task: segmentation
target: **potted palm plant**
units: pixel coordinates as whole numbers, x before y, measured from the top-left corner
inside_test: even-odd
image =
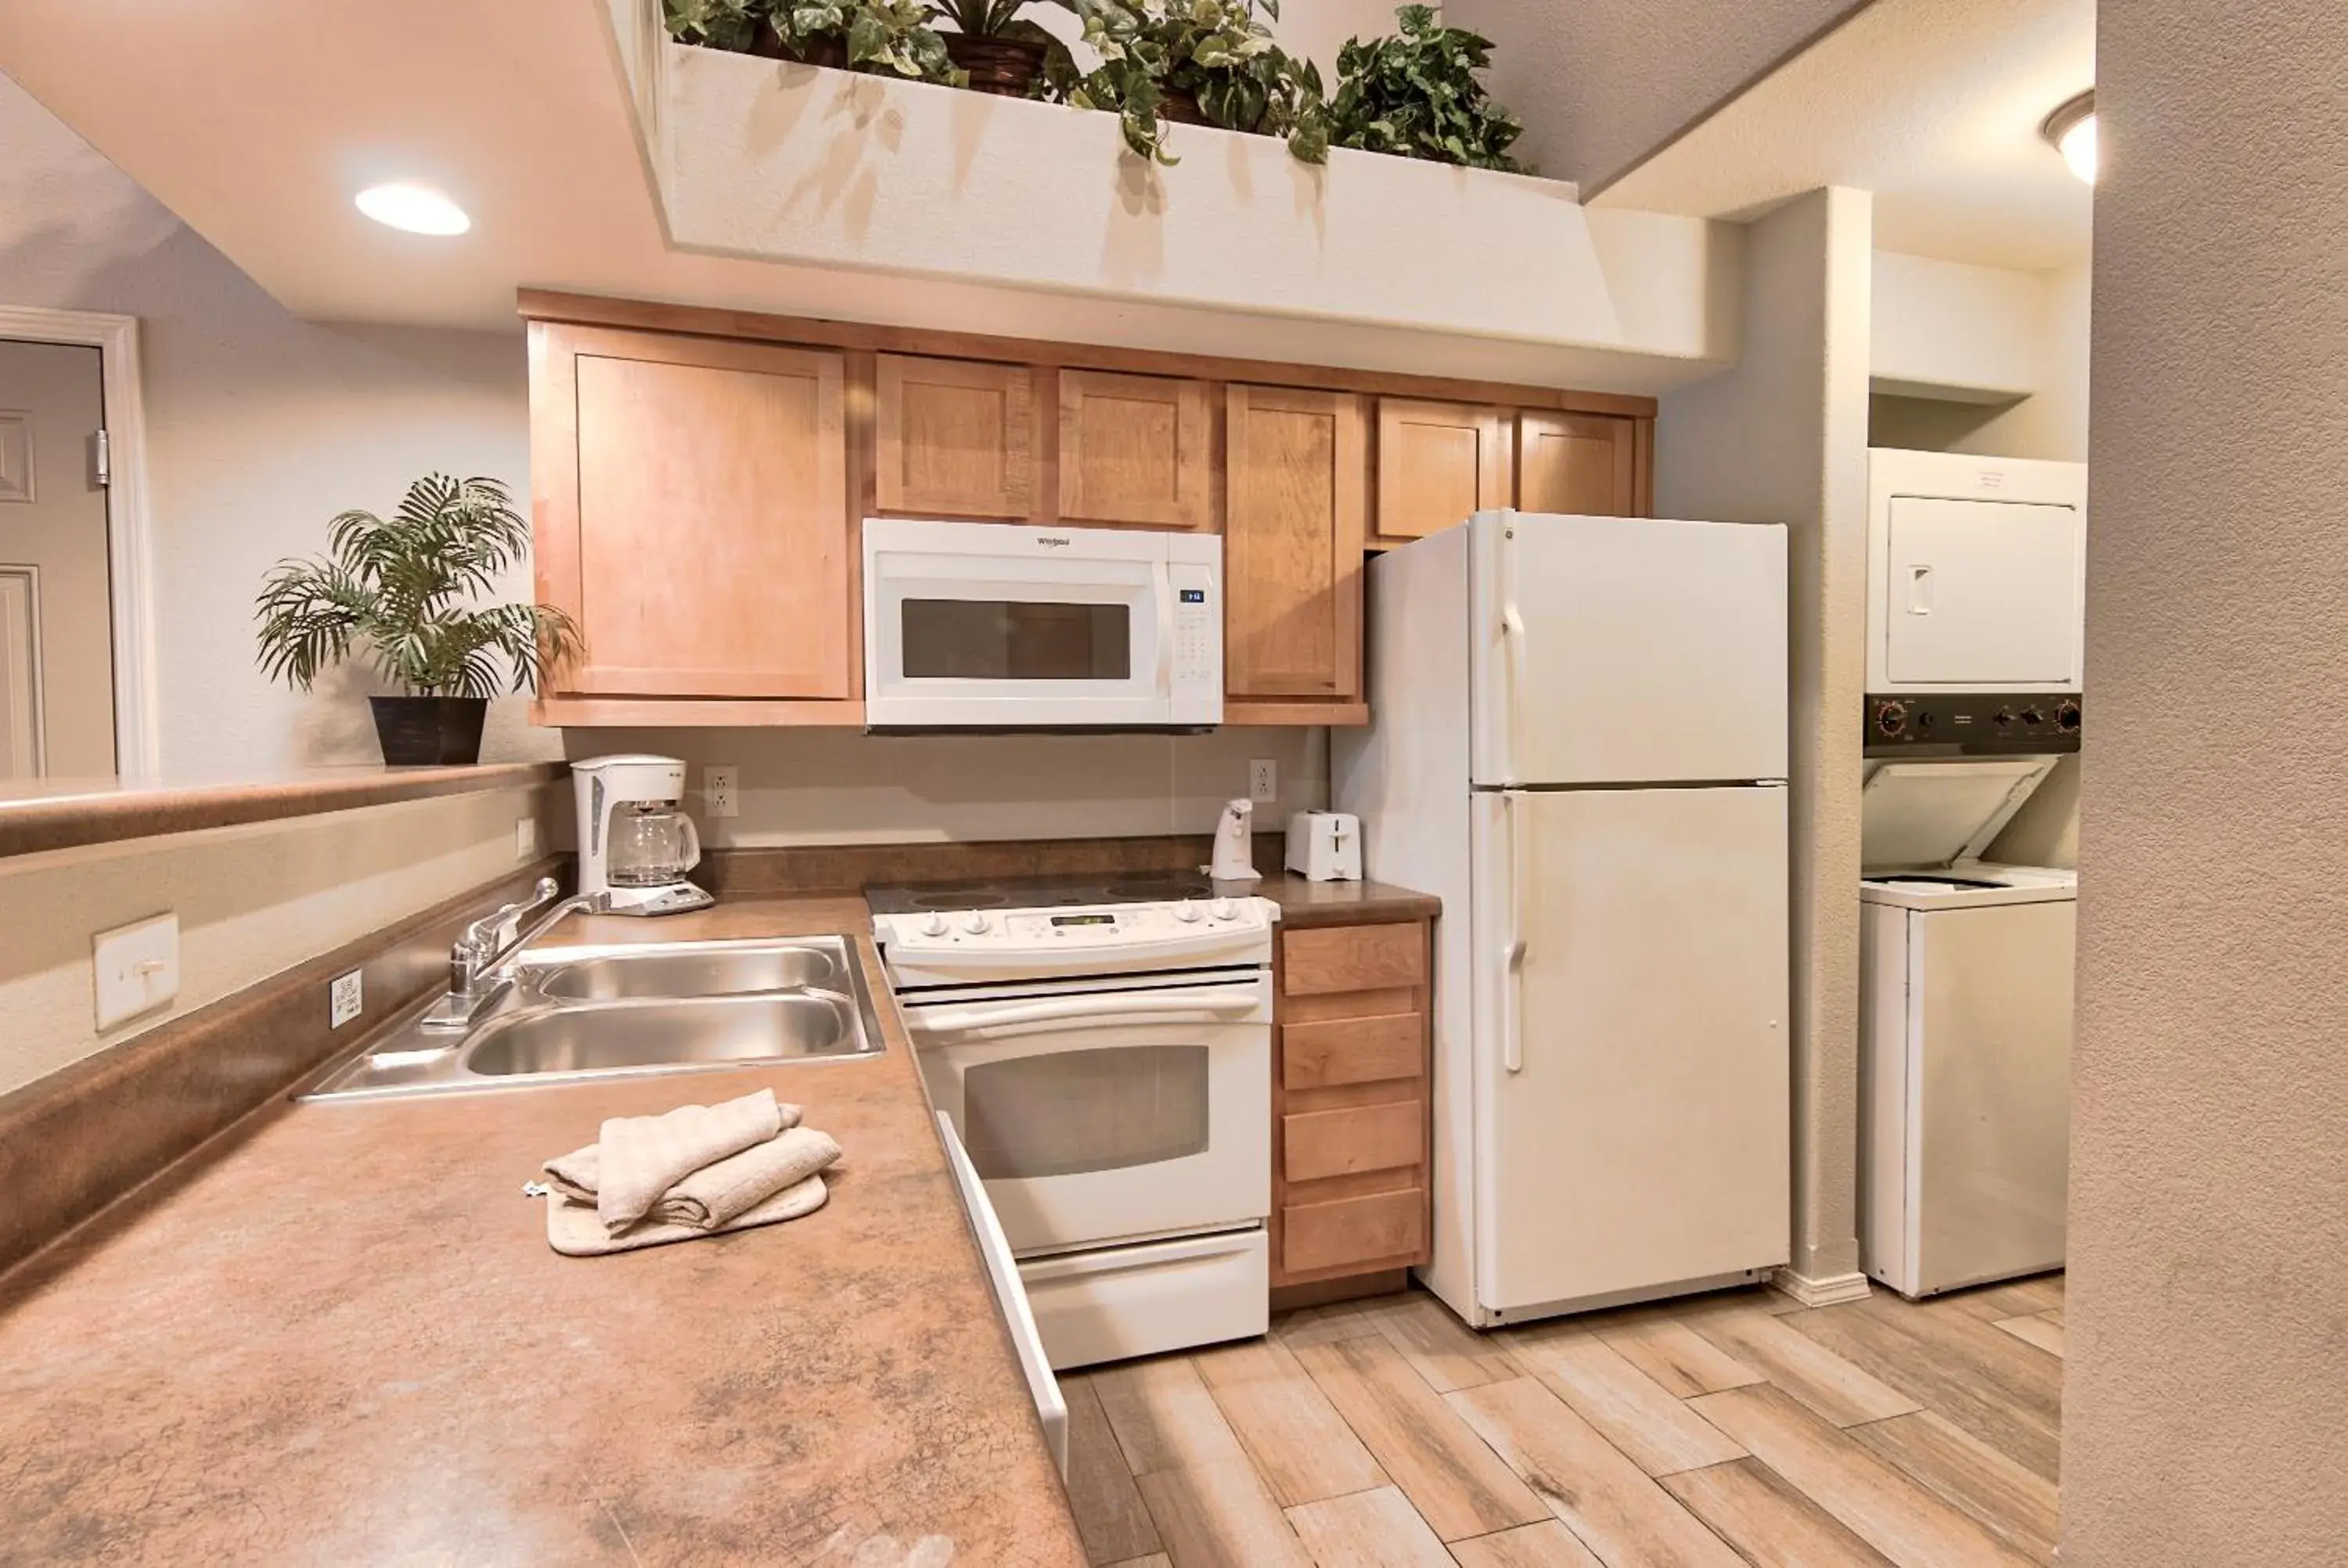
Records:
[[[530,604],[478,604],[501,574],[527,558],[530,530],[504,486],[494,479],[430,474],[413,483],[388,520],[362,510],[345,511],[330,523],[328,554],[304,560],[283,560],[267,576],[256,602],[259,663],[264,673],[306,692],[320,672],[362,646],[379,673],[407,694],[370,698],[385,762],[395,765],[476,763],[488,701],[510,674],[511,691],[536,691],[546,671],[582,651],[577,626],[559,609]]]

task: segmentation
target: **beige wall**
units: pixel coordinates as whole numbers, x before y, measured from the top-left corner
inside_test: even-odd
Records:
[[[5,77],[0,79],[0,303],[130,313],[141,318],[149,462],[162,764],[169,774],[252,774],[291,764],[376,760],[364,671],[349,670],[307,698],[265,682],[253,666],[252,598],[273,560],[321,548],[329,518],[346,507],[387,511],[408,481],[431,469],[497,477],[528,495],[526,364],[521,336],[317,325],[301,322]],[[496,758],[560,754],[552,736],[526,730],[516,703],[499,704],[484,754]],[[527,572],[519,572],[510,589],[528,592]]]
[[[1520,152],[1550,177],[1579,181],[1589,195],[1849,14],[1867,0],[1447,0],[1442,12],[1447,22],[1482,33],[1497,42],[1491,89],[1527,121]]]
[[[2348,14],[2335,0],[2281,0],[2228,11],[2185,0],[2133,0],[2100,10],[2098,58],[2107,178],[2098,191],[2087,664],[2096,710],[2085,766],[2078,1039],[2075,1053],[2063,1503],[2065,1568],[2222,1564],[2331,1568],[2348,1548],[2348,841],[2340,802],[2348,767],[2348,120],[2338,113]]]
[[[391,804],[260,824],[0,859],[0,1093],[494,879],[516,867],[516,821],[530,816],[546,828],[554,789],[541,786]],[[99,932],[169,912],[179,917],[181,976],[173,1005],[99,1033],[95,1027],[92,938]]]
[[[1871,200],[1865,192],[1838,190],[1810,193],[1753,225],[1746,247],[1745,354],[1734,371],[1662,401],[1658,435],[1657,509],[1663,516],[1783,521],[1790,526],[1792,647],[1794,1273],[1826,1288],[1856,1282],[1858,901],[1864,644]]]

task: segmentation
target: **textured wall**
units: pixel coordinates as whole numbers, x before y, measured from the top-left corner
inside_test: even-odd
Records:
[[[1528,128],[1519,150],[1549,177],[1576,180],[1590,194],[1851,12],[1867,0],[1581,0],[1569,6],[1555,0],[1445,0],[1445,20],[1483,33],[1498,44],[1490,83],[1496,96],[1524,117]]]
[[[387,511],[409,480],[430,469],[495,476],[528,496],[526,361],[520,335],[330,327],[297,321],[204,241],[5,77],[0,82],[0,301],[17,305],[129,313],[142,320],[162,764],[169,773],[247,774],[294,764],[376,761],[378,752],[360,693],[369,689],[361,671],[345,671],[307,698],[268,684],[252,666],[252,597],[275,559],[321,548],[330,518],[348,507]],[[485,754],[503,758],[559,754],[551,736],[526,729],[517,702],[496,706]],[[526,568],[510,580],[513,592],[528,593]]]
[[[2348,838],[2341,789],[2348,772],[2348,9],[2334,0],[2280,0],[2229,9],[2186,0],[2130,0],[2101,10],[2098,89],[2109,173],[2097,200],[2088,668],[2096,704],[2083,798],[2079,1036],[2075,1049],[2063,1506],[2065,1568],[2223,1564],[2329,1568],[2348,1547]]]
[[[1754,224],[1746,242],[1745,354],[1733,371],[1662,401],[1658,434],[1657,509],[1662,516],[1781,521],[1789,525],[1792,691],[1794,1271],[1817,1285],[1856,1278],[1858,900],[1859,865],[1860,712],[1864,682],[1867,442],[1870,268],[1870,200],[1864,191],[1814,191]]]

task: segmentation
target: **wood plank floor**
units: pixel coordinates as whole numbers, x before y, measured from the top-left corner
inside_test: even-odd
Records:
[[[1910,1303],[1879,1290],[1868,1300],[1807,1311],[1768,1289],[1730,1292],[1477,1334],[1422,1291],[1283,1316],[1262,1340],[1091,1369],[1062,1378],[1071,1409],[1071,1496],[1094,1563],[1304,1568],[1661,1568],[1890,1563],[1902,1568],[2001,1568],[2054,1561],[2064,1324],[2061,1275]]]

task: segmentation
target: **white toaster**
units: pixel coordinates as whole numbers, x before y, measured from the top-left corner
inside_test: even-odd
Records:
[[[1292,815],[1288,825],[1285,857],[1285,866],[1313,881],[1359,880],[1363,876],[1359,822],[1354,814],[1309,810]]]

